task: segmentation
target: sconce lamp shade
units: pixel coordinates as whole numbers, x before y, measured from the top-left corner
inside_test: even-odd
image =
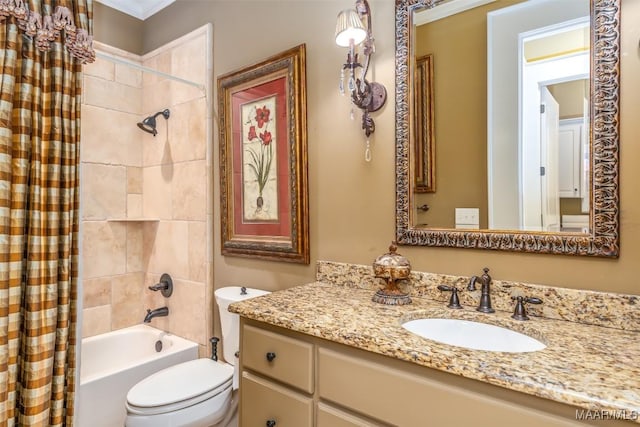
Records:
[[[357,12],[353,9],[347,9],[342,11],[338,14],[335,37],[336,43],[338,46],[345,47],[350,47],[350,41],[353,40],[354,45],[358,45],[366,38],[367,32]]]

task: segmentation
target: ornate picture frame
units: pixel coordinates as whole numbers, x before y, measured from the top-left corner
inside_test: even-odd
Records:
[[[619,142],[620,76],[620,10],[621,0],[591,0],[591,34],[590,121],[591,159],[589,167],[591,171],[590,187],[590,231],[586,233],[483,229],[479,230],[467,230],[443,228],[433,228],[417,225],[415,219],[417,207],[413,196],[412,181],[413,154],[410,141],[412,137],[413,115],[412,107],[413,95],[411,63],[412,47],[412,18],[414,11],[425,7],[432,8],[438,5],[442,0],[395,0],[396,54],[395,60],[396,68],[396,142],[396,242],[401,245],[497,250],[501,251],[618,258],[620,250]]]
[[[309,264],[308,189],[307,163],[306,86],[306,46],[302,44],[256,64],[219,76],[217,80],[219,111],[221,216],[221,252],[226,255]]]
[[[415,103],[416,119],[415,124],[416,128],[415,133],[416,137],[415,152],[415,175],[416,179],[414,191],[418,193],[431,193],[436,191],[435,180],[436,176],[435,171],[434,110],[433,55],[429,54],[416,59],[416,67],[415,90],[416,96]]]

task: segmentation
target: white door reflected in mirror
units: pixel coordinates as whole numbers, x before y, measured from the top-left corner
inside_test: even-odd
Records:
[[[494,11],[488,14],[488,148],[489,167],[488,174],[489,195],[488,216],[490,229],[511,229],[556,232],[562,230],[561,213],[574,214],[581,212],[561,212],[560,178],[562,169],[569,166],[560,162],[559,129],[560,119],[588,116],[588,111],[584,111],[584,97],[588,90],[590,44],[589,37],[589,5],[587,1],[556,1],[559,10],[552,14],[546,9],[551,2],[525,2]],[[512,82],[517,84],[505,87],[505,82]]]

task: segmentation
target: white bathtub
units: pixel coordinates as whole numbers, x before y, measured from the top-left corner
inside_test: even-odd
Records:
[[[127,391],[139,381],[153,373],[172,365],[197,358],[198,354],[198,344],[194,342],[172,335],[146,325],[138,325],[83,339],[81,348],[80,379],[79,391],[76,397],[76,427],[123,427],[126,414],[125,404]],[[162,341],[162,350],[157,353],[155,347],[158,340]]]

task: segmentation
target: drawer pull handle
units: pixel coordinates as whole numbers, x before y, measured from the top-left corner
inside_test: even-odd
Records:
[[[271,362],[276,358],[276,354],[272,352],[268,352],[267,354],[266,352],[266,359],[270,362]],[[275,426],[275,420],[273,425]],[[270,419],[269,421],[271,421]]]
[[[266,426],[267,427],[275,427],[276,425],[276,421],[272,419],[268,420],[267,419]],[[273,354],[272,352],[271,354]]]

